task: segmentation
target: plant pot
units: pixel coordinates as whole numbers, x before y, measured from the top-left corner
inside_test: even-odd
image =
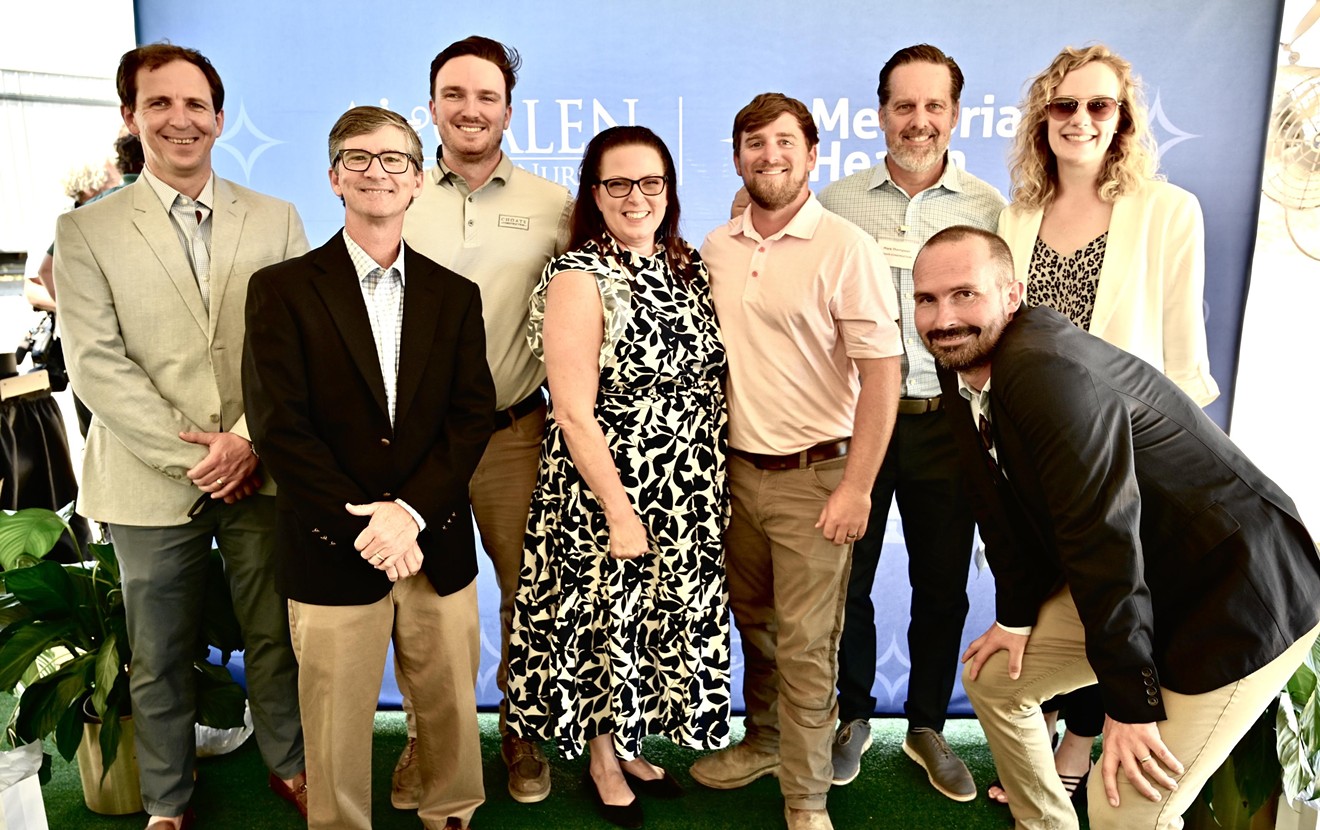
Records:
[[[102,778],[104,767],[99,743],[101,727],[101,721],[89,721],[84,724],[84,734],[77,751],[77,758],[86,806],[95,813],[106,815],[122,815],[141,812],[143,808],[135,749],[133,720],[125,716],[121,721],[120,747],[116,758],[108,773]]]

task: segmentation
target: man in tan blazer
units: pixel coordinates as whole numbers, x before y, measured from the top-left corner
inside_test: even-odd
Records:
[[[130,51],[120,61],[117,82],[124,122],[143,142],[147,167],[137,183],[58,220],[55,271],[60,282],[58,305],[70,374],[94,417],[87,437],[79,513],[109,525],[122,572],[132,664],[130,685],[143,799],[153,828],[190,827],[194,761],[195,681],[191,666],[201,620],[205,565],[214,541],[220,549],[244,636],[246,673],[254,725],[273,791],[305,811],[304,757],[297,696],[297,676],[284,603],[275,590],[271,565],[276,509],[247,435],[240,378],[247,282],[253,271],[307,251],[303,226],[293,206],[220,179],[211,171],[211,150],[223,127],[223,86],[214,68],[200,52],[166,44],[153,44]]]

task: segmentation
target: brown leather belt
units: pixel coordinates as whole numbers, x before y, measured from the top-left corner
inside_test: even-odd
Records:
[[[905,415],[919,415],[940,410],[942,405],[940,395],[930,398],[900,398],[898,404],[898,414]]]
[[[748,452],[730,448],[732,454],[752,464],[760,470],[779,470],[802,469],[818,462],[847,456],[850,438],[845,438],[834,441],[819,444],[794,454],[780,456]]]
[[[539,388],[530,395],[507,409],[495,411],[495,427],[497,431],[512,426],[515,421],[532,413],[545,403],[544,396]]]

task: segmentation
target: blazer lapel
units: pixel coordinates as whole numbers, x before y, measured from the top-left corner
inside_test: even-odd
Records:
[[[314,263],[326,273],[312,282],[326,305],[334,322],[345,342],[353,361],[366,381],[381,412],[388,415],[387,400],[374,338],[358,279],[341,234],[336,234],[329,242],[315,253]]]
[[[161,266],[177,290],[182,301],[200,328],[209,335],[210,324],[190,262],[185,254],[172,220],[156,193],[147,181],[139,180],[133,187],[134,224],[157,258]]]
[[[1097,293],[1088,332],[1098,334],[1105,331],[1119,304],[1119,300],[1125,291],[1130,276],[1136,276],[1143,273],[1143,269],[1132,267],[1130,261],[1132,257],[1144,255],[1145,247],[1136,237],[1135,231],[1141,224],[1142,200],[1128,195],[1117,199],[1112,210],[1108,234],[1097,289]]]
[[[213,337],[235,261],[243,228],[246,209],[234,190],[226,180],[216,177],[215,181],[214,196],[216,204],[212,206],[212,229],[210,271],[210,296],[209,333]]]
[[[404,293],[404,312],[396,393],[396,423],[402,422],[419,386],[431,355],[436,326],[440,319],[442,291],[433,265],[423,258],[414,254],[411,248],[405,248],[406,278]]]

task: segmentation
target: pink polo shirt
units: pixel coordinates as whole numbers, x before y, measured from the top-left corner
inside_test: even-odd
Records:
[[[852,359],[884,358],[902,354],[897,300],[889,266],[874,239],[851,223],[823,209],[813,194],[783,230],[763,240],[752,226],[748,211],[710,232],[700,251],[709,268],[713,298],[729,362],[728,398],[730,447],[743,451],[779,455],[794,454],[814,445],[851,436],[860,380]]]

